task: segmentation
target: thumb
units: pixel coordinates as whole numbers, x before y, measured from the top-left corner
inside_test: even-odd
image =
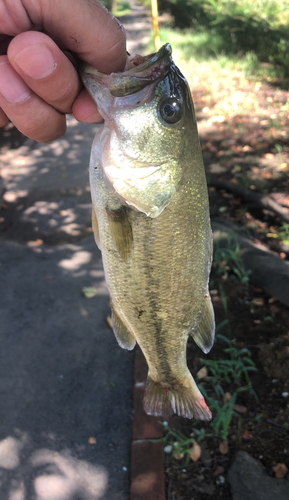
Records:
[[[124,29],[118,20],[97,0],[15,0],[11,2],[0,0],[0,33],[14,36],[24,31],[35,29],[41,29],[55,40],[62,49],[68,49],[76,53],[79,57],[103,72],[109,73],[123,70],[126,60],[126,39]]]

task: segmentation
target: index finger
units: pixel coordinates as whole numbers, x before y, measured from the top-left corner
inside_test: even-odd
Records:
[[[76,53],[79,57],[95,67],[102,72],[109,73],[123,70],[126,60],[126,41],[125,32],[119,21],[97,0],[15,0],[11,3],[0,0],[0,33],[12,36],[34,28],[41,28],[57,42],[60,47],[68,49]]]

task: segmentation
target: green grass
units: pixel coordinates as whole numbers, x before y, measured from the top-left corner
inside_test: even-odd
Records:
[[[227,270],[230,269],[238,279],[241,284],[247,285],[249,282],[251,270],[246,270],[243,261],[241,254],[241,250],[236,236],[234,233],[228,233],[227,238],[227,247],[220,247],[220,241],[221,234],[217,240],[215,244],[214,261],[213,265],[217,270],[218,274],[225,275],[227,274]]]
[[[126,0],[117,0],[117,5],[116,9],[112,12],[114,16],[118,17],[122,17],[123,16],[131,13],[132,11],[130,3]],[[100,0],[100,1],[110,12],[112,9],[113,5],[113,1],[111,0]]]
[[[220,36],[213,36],[208,33],[192,33],[192,29],[180,30],[176,28],[162,27],[159,31],[160,39],[162,44],[169,42],[176,51],[180,51],[182,59],[186,61],[194,60],[201,61],[205,60],[209,57],[216,58],[221,44]],[[150,51],[154,51],[153,37],[149,46]]]
[[[225,336],[218,334],[215,339],[225,342],[228,346],[223,351],[228,358],[227,359],[213,360],[204,359],[200,358],[200,362],[208,368],[209,374],[206,378],[212,385],[216,394],[220,399],[225,395],[223,387],[224,383],[230,384],[235,383],[238,387],[236,392],[242,392],[247,391],[252,393],[256,397],[255,391],[253,390],[250,378],[250,372],[257,371],[255,364],[251,358],[251,352],[246,348],[239,349],[233,346],[233,342]],[[246,385],[242,386],[243,381]]]
[[[198,429],[194,426],[193,431],[194,437],[190,436],[190,437],[185,436],[182,432],[170,428],[167,422],[161,422],[164,428],[165,434],[159,441],[163,442],[164,449],[168,447],[167,449],[171,448],[172,457],[180,455],[183,455],[184,459],[184,465],[188,465],[190,459],[190,455],[193,444],[196,442],[200,443],[204,439],[212,436],[213,434],[209,432],[206,432],[204,428]]]
[[[125,0],[118,0],[117,4],[117,8],[114,12],[113,10],[113,15],[117,17],[121,17],[130,14],[132,11],[131,6],[129,2]]]
[[[249,77],[255,80],[262,80],[271,83],[278,82],[284,79],[284,69],[271,63],[262,63],[258,58],[254,51],[249,51],[244,54],[240,53],[235,54],[229,53],[226,49],[223,38],[220,34],[204,30],[196,32],[191,29],[180,29],[167,26],[160,28],[159,32],[161,44],[169,43],[173,46],[174,57],[180,65],[183,62],[193,62],[205,65],[211,67],[212,74],[216,67],[220,70],[240,71],[245,77]],[[148,47],[148,52],[154,52],[153,35],[151,41]]]
[[[289,224],[284,222],[283,222],[280,228],[280,239],[281,239],[283,244],[285,245],[289,245]]]

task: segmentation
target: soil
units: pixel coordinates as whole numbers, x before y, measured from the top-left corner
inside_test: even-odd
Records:
[[[226,325],[217,332],[234,340],[233,346],[240,348],[245,347],[249,349],[257,370],[250,375],[251,381],[258,400],[249,392],[240,392],[236,401],[240,408],[232,418],[227,438],[228,446],[228,453],[222,454],[218,448],[224,439],[216,436],[204,439],[200,443],[203,450],[207,450],[197,462],[190,461],[186,466],[185,457],[177,459],[168,454],[164,454],[167,477],[167,500],[205,500],[210,498],[232,500],[230,486],[226,479],[226,474],[232,463],[235,453],[239,450],[247,451],[250,455],[259,460],[266,466],[268,474],[274,476],[273,467],[278,463],[285,463],[289,470],[289,397],[284,397],[283,393],[289,393],[289,309],[266,295],[263,291],[252,286],[245,286],[240,284],[230,276],[224,281],[213,269],[211,281],[212,286],[211,290],[217,325],[225,319],[229,320],[230,332]],[[191,340],[188,345],[188,365],[196,381],[198,372],[204,365],[200,359],[229,359],[223,350],[228,346],[223,341],[217,340],[209,355],[205,356]],[[210,423],[192,421],[174,416],[168,422],[171,429],[178,430],[189,438],[194,428],[203,429],[208,433],[213,433]],[[233,394],[238,385],[224,383],[222,386],[225,393]],[[201,381],[208,394],[214,397],[213,385],[205,379]],[[220,288],[226,297],[228,314],[225,313],[220,292]],[[265,319],[274,314],[274,322]]]

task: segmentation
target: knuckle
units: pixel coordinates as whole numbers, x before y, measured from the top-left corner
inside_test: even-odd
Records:
[[[72,105],[74,101],[76,96],[75,93],[75,88],[70,87],[72,86],[67,85],[67,87],[61,89],[61,96],[59,91],[54,93],[56,94],[55,95],[51,94],[49,99],[50,103],[53,107],[61,112],[66,113],[71,113],[72,111]]]
[[[55,110],[45,109],[35,113],[27,114],[26,113],[21,128],[22,133],[26,135],[26,136],[39,142],[47,143],[60,137],[65,133],[66,129],[66,123],[65,116]]]

